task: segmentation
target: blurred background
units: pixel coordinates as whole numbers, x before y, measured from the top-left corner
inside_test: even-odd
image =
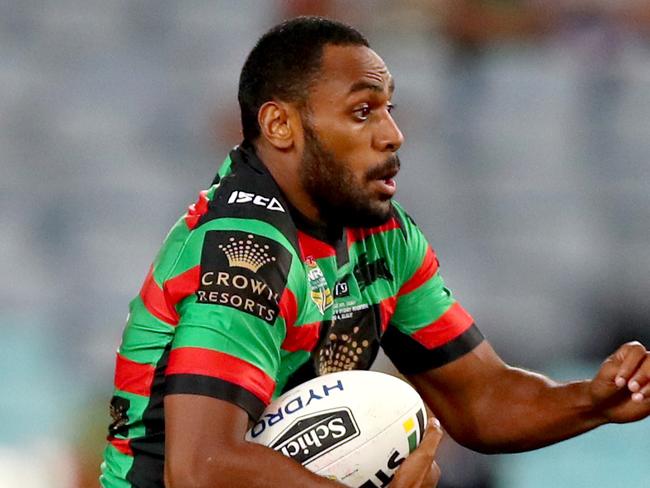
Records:
[[[257,38],[276,22],[300,14],[321,14],[349,22],[365,33],[396,79],[396,117],[405,134],[398,197],[428,235],[441,260],[446,281],[505,360],[564,379],[592,376],[601,360],[625,340],[639,339],[650,345],[650,251],[650,1],[627,0],[358,0],[354,1],[152,0],[0,1],[0,276],[0,375],[4,392],[0,399],[0,487],[95,487],[107,425],[114,359],[130,299],[135,296],[161,242],[171,225],[209,184],[222,158],[241,139],[236,98],[238,71]],[[605,427],[573,440],[531,453],[506,456],[481,456],[445,440],[439,462],[443,471],[441,488],[602,487],[647,487],[650,476],[650,420],[631,425]]]

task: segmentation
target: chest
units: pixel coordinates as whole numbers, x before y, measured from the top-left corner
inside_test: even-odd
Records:
[[[343,249],[303,246],[303,263],[305,279],[302,320],[307,326],[312,328],[317,334],[310,350],[315,373],[321,374],[350,369],[368,369],[376,356],[381,338],[394,308],[397,285],[390,250],[381,241],[374,240],[347,246]]]

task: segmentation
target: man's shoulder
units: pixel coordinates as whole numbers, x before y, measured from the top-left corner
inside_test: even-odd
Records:
[[[246,252],[249,259],[256,257],[263,261],[275,257],[279,263],[290,263],[298,251],[297,232],[286,203],[270,176],[256,173],[244,165],[232,164],[229,170],[224,176],[219,177],[211,187],[200,192],[197,199],[178,220],[167,236],[154,263],[154,274],[161,283],[200,264],[204,260],[215,255],[239,262],[240,254]],[[275,265],[271,262],[264,264]]]
[[[207,201],[201,205],[201,214],[196,221],[195,228],[221,226],[226,223],[229,228],[243,228],[249,231],[266,235],[280,233],[293,247],[297,248],[297,231],[287,202],[271,176],[266,172],[234,159],[229,166],[229,170],[225,175],[218,177],[209,194],[205,194]]]

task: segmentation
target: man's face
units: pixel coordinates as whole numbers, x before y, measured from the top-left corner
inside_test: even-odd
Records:
[[[394,178],[401,166],[396,153],[403,141],[403,137],[390,113],[392,106],[390,102],[393,90],[392,78],[381,58],[373,51],[363,46],[330,46],[324,48],[322,66],[317,80],[310,89],[307,105],[308,109],[302,116],[304,143],[300,175],[301,183],[316,205],[323,221],[348,226],[373,226],[383,224],[390,215],[390,201],[396,189]]]

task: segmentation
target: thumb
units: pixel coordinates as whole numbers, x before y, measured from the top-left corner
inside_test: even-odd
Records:
[[[422,440],[416,451],[420,451],[424,455],[434,458],[441,440],[443,436],[443,432],[439,420],[432,416],[428,420],[427,426]]]
[[[430,474],[437,450],[443,435],[443,432],[439,422],[435,417],[430,417],[422,440],[418,447],[412,452],[400,466],[396,472],[393,480],[390,484],[391,488],[401,488],[420,487]]]

